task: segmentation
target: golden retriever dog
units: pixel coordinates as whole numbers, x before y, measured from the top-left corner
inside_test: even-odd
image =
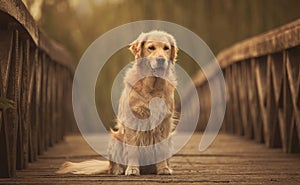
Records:
[[[105,173],[117,175],[125,174],[126,175],[138,175],[146,173],[154,173],[162,175],[168,175],[172,174],[168,158],[172,155],[172,147],[169,139],[175,127],[174,94],[176,86],[175,65],[178,49],[175,40],[173,36],[163,31],[154,31],[143,33],[130,45],[129,49],[135,57],[132,67],[127,72],[124,78],[124,84],[125,86],[120,98],[117,119],[116,131],[111,130],[112,136],[112,140],[108,149],[109,161],[104,161],[92,160],[79,163],[65,162],[57,172],[60,174],[64,173],[85,174],[101,174]]]

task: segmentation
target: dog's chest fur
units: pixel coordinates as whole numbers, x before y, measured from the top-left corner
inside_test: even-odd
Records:
[[[158,115],[158,117],[163,115],[163,111],[167,113],[166,117],[167,116],[171,116],[174,108],[173,104],[174,104],[173,100],[174,88],[170,83],[165,80],[158,77],[146,77],[136,83],[129,94],[129,104],[131,109],[136,117],[140,119],[146,119],[150,117],[150,106],[152,109],[152,114],[155,114],[155,116],[151,116],[155,119]],[[159,98],[166,103],[166,107],[159,101],[151,101],[152,105],[149,105],[151,100],[154,98]]]
[[[136,117],[140,119],[148,119],[147,125],[152,128],[154,127],[156,128],[146,131],[133,132],[127,129],[127,134],[131,135],[138,141],[138,145],[147,145],[154,144],[168,137],[168,135],[170,132],[172,121],[174,106],[173,98],[174,88],[172,85],[165,80],[157,77],[146,77],[135,84],[129,95],[129,103],[131,110]],[[153,101],[153,98],[160,98],[161,102],[157,99]],[[151,115],[150,114],[150,109],[152,110]],[[162,103],[165,102],[165,105]]]
[[[165,78],[169,80],[167,80],[157,77],[152,76],[141,78],[135,67],[134,67],[128,71],[124,79],[125,87],[122,93],[119,104],[119,108],[118,119],[119,123],[118,127],[123,131],[123,137],[125,142],[134,145],[138,145],[142,146],[151,145],[159,142],[168,137],[171,132],[173,122],[174,110],[174,93],[176,81],[172,81],[173,77]],[[149,128],[155,128],[144,131],[139,131],[127,127],[125,122],[132,122],[128,113],[128,111],[132,112],[135,117],[141,120],[147,119],[147,123],[149,126]],[[154,98],[161,98],[162,101],[151,101]],[[126,110],[126,103],[130,102],[129,103],[130,110]],[[144,124],[137,121],[137,129],[140,124]],[[153,124],[158,126],[152,127]],[[150,106],[151,108],[152,112],[150,112]],[[151,103],[149,108],[150,101]],[[161,123],[158,121],[161,120]],[[165,105],[162,103],[163,101]]]

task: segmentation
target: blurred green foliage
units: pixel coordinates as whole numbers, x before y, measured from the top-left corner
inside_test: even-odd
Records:
[[[41,27],[47,32],[49,36],[64,44],[70,51],[76,60],[78,61],[85,50],[94,40],[107,31],[122,24],[134,21],[155,19],[173,22],[183,26],[198,34],[205,41],[215,54],[236,42],[246,38],[271,29],[296,19],[300,17],[300,1],[296,0],[92,0],[88,1],[78,0],[39,0],[40,4],[41,16],[38,21]],[[102,119],[106,125],[110,125],[114,117],[111,106],[110,99],[110,92],[113,80],[120,69],[133,59],[129,51],[125,48],[115,54],[107,63],[102,70],[96,86],[96,102]],[[180,51],[178,63],[192,76],[199,68],[191,58],[184,53]],[[23,0],[30,6],[34,4],[34,0]]]

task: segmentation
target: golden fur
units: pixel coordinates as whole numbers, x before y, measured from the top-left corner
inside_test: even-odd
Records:
[[[112,160],[116,155],[126,159],[129,162],[127,166],[115,163],[110,159],[109,167],[104,169],[99,167],[99,171],[87,167],[87,161],[80,163],[74,163],[66,162],[57,173],[67,173],[92,174],[107,173],[118,175],[122,174],[129,175],[140,175],[140,172],[144,173],[171,174],[172,172],[168,160],[164,160],[154,165],[144,166],[136,165],[142,157],[138,152],[132,151],[124,152],[125,148],[116,141],[120,141],[128,145],[139,146],[149,146],[160,142],[168,138],[174,129],[174,93],[176,84],[176,80],[174,72],[174,63],[176,60],[178,50],[175,39],[168,33],[161,31],[152,31],[147,33],[143,33],[131,44],[129,49],[135,57],[135,61],[131,69],[128,70],[124,78],[125,87],[122,93],[119,103],[119,110],[117,118],[117,131],[111,131],[113,138],[109,149],[109,156]],[[166,115],[162,120],[162,122],[152,129],[144,131],[134,129],[127,126],[125,122],[131,119],[125,107],[129,101],[130,110],[135,117],[139,119],[149,119],[149,123],[155,122],[164,110]],[[150,114],[150,101],[154,98],[159,98],[163,99],[165,103],[165,107],[159,104],[154,102],[155,109]],[[86,170],[78,170],[84,162]],[[138,128],[140,123],[132,123]],[[162,62],[157,61],[159,57]],[[164,76],[164,79],[159,77]],[[146,74],[148,76],[142,76]]]

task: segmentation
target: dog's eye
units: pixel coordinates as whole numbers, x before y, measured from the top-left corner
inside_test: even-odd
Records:
[[[168,46],[164,46],[163,50],[164,49],[165,50],[169,50],[169,47]]]
[[[148,49],[152,51],[156,50],[155,49],[155,47],[153,46],[149,46]]]

